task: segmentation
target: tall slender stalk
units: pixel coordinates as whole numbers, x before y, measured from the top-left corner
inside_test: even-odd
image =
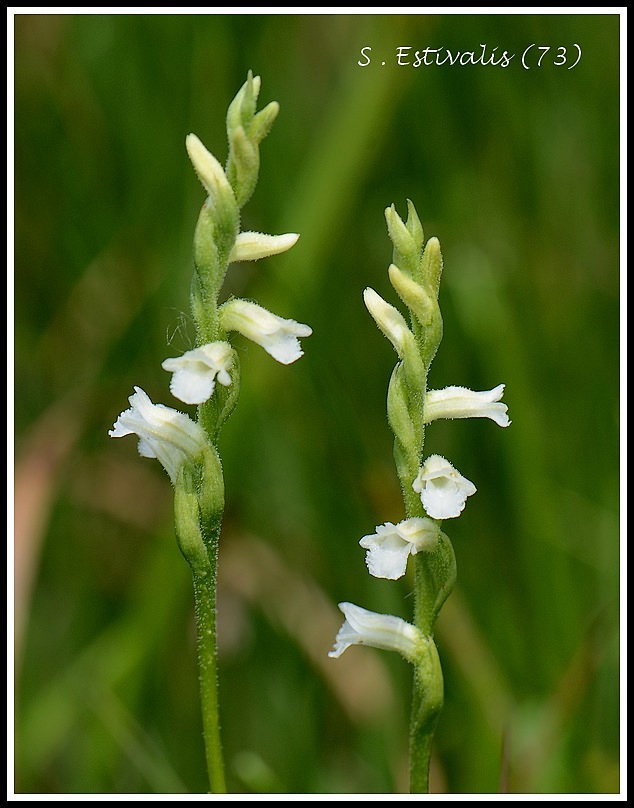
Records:
[[[226,793],[219,713],[216,608],[218,550],[224,507],[224,479],[217,444],[219,433],[236,406],[240,387],[240,360],[229,340],[229,334],[236,330],[263,347],[276,360],[287,365],[302,355],[298,338],[310,335],[311,329],[306,325],[279,317],[254,303],[236,298],[221,304],[219,298],[228,267],[232,262],[261,259],[290,249],[298,238],[297,234],[271,235],[239,231],[240,213],[256,186],[259,170],[259,146],[278,113],[278,103],[272,102],[256,113],[260,79],[249,74],[227,111],[228,159],[224,170],[193,133],[186,137],[187,152],[207,195],[199,216],[194,235],[194,271],[190,295],[192,316],[196,329],[196,347],[179,357],[166,359],[162,367],[172,373],[171,393],[185,403],[198,406],[196,422],[183,413],[153,403],[139,387],[130,399],[131,408],[120,415],[111,433],[114,438],[133,433],[138,435],[141,455],[158,458],[167,470],[175,489],[174,511],[177,542],[192,571],[197,629],[197,647],[202,717],[206,760],[211,792]]]
[[[226,793],[222,746],[220,730],[217,658],[216,617],[216,586],[213,577],[194,574],[193,578],[195,601],[195,610],[197,626],[197,643],[202,717],[206,759],[210,788],[212,793]]]

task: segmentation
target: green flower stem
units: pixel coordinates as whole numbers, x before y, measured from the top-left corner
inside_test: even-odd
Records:
[[[429,767],[432,749],[432,745],[438,718],[443,706],[443,676],[437,649],[431,636],[426,643],[420,658],[415,664],[412,709],[410,731],[410,793],[429,793]]]
[[[443,563],[443,558],[452,544],[441,535],[438,548],[433,553],[421,552],[414,556],[415,571],[414,602],[414,623],[423,633],[427,639],[423,654],[415,664],[410,731],[410,793],[428,793],[430,764],[433,740],[439,715],[443,707],[444,695],[442,670],[433,637],[434,626],[438,612],[446,597],[439,598],[440,592],[447,588],[443,585],[447,564]],[[412,490],[413,498],[408,491],[405,498],[407,518],[425,515],[419,498]]]
[[[210,446],[202,453],[200,464],[187,465],[181,471],[175,487],[175,526],[179,546],[192,571],[194,592],[202,718],[206,758],[210,788],[213,793],[226,793],[218,707],[217,647],[216,630],[216,589],[218,544],[224,504],[224,484],[219,457],[214,448]]]
[[[428,793],[429,772],[433,740],[439,715],[443,707],[444,697],[443,675],[440,661],[433,637],[434,628],[439,612],[453,588],[456,577],[456,563],[452,544],[442,532],[437,547],[433,553],[418,552],[415,557],[415,624],[423,633],[427,640],[420,658],[415,663],[412,709],[410,725],[410,793]]]
[[[212,559],[207,571],[201,574],[194,570],[193,577],[197,631],[197,641],[201,706],[206,760],[211,793],[226,793],[226,788],[220,730],[218,694],[216,619],[216,559]]]
[[[433,739],[439,714],[443,705],[443,677],[437,651],[432,638],[436,618],[439,610],[446,597],[441,595],[447,590],[446,574],[448,565],[444,559],[452,545],[442,536],[437,549],[432,553],[422,552],[415,554],[415,588],[414,623],[427,638],[424,653],[415,666],[412,709],[410,727],[410,793],[428,793],[429,771]],[[426,516],[420,499],[412,487],[422,456],[424,441],[424,428],[421,424],[415,441],[406,446],[396,437],[394,451],[397,470],[401,485],[407,518]]]

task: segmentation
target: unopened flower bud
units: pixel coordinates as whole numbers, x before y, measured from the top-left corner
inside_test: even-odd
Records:
[[[298,240],[300,234],[290,233],[279,235],[270,235],[250,231],[240,233],[237,237],[228,262],[252,261],[282,253],[291,248]]]
[[[193,166],[199,179],[205,188],[209,196],[215,199],[219,196],[228,193],[232,193],[228,180],[222,167],[218,161],[206,148],[195,134],[191,133],[186,138],[186,148]]]

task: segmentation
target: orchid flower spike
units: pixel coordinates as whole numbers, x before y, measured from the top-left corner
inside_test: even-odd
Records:
[[[121,437],[134,433],[139,437],[138,449],[141,456],[152,458],[157,458],[166,470],[174,485],[180,469],[184,463],[193,461],[208,446],[204,430],[186,414],[161,404],[154,404],[141,388],[135,387],[135,392],[129,399],[131,407],[120,414],[112,429],[108,433],[110,437]]]
[[[500,427],[508,427],[511,422],[507,414],[508,406],[500,401],[504,391],[505,385],[501,384],[490,390],[477,392],[464,387],[452,386],[439,390],[428,391],[425,398],[424,409],[425,424],[440,418],[454,419],[459,418],[485,417],[495,421]]]
[[[233,364],[233,350],[230,343],[219,341],[204,345],[189,351],[176,358],[168,358],[162,363],[162,367],[173,374],[170,384],[170,390],[175,397],[187,404],[200,404],[208,400],[214,391],[216,380],[223,386],[228,386],[232,383],[229,371]]]
[[[446,459],[435,454],[428,457],[413,483],[412,488],[420,495],[423,506],[428,515],[435,519],[445,519],[459,516],[464,508],[467,497],[473,495],[477,490],[474,484],[461,475]]]
[[[220,308],[220,317],[222,326],[226,331],[235,330],[260,345],[275,359],[285,365],[292,363],[303,355],[298,338],[312,335],[312,330],[309,326],[290,319],[281,318],[256,304],[242,299],[232,299]]]
[[[415,626],[396,616],[376,613],[348,602],[343,602],[338,605],[346,618],[337,634],[334,648],[329,653],[330,657],[337,658],[348,648],[353,645],[364,645],[387,650],[393,650],[402,654],[407,660],[414,662],[418,656],[425,639],[421,631]]]
[[[376,577],[394,580],[400,578],[405,574],[408,558],[420,551],[432,551],[438,543],[439,529],[436,523],[427,518],[414,517],[402,521],[395,525],[390,522],[377,526],[375,534],[364,536],[359,543],[366,551],[366,561],[370,574]]]

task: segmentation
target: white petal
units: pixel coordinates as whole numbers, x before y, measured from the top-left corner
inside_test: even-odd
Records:
[[[188,404],[200,404],[208,400],[211,396],[215,386],[213,374],[209,372],[205,373],[197,373],[187,369],[174,371],[170,384],[170,390],[173,395],[181,401]]]
[[[221,369],[218,374],[217,380],[221,385],[225,386],[229,386],[231,383],[231,377],[227,370]]]
[[[392,580],[398,579],[405,574],[408,560],[412,546],[404,542],[401,547],[397,549],[390,549],[386,547],[377,546],[368,550],[366,554],[366,562],[370,574],[376,577]]]
[[[157,456],[154,450],[149,442],[145,439],[141,437],[138,442],[138,451],[141,456],[155,459]]]
[[[440,520],[459,516],[465,506],[467,495],[449,481],[445,480],[440,480],[436,481],[430,481],[421,494],[421,501],[427,513],[434,518]]]
[[[279,333],[279,335],[262,345],[269,354],[279,362],[285,365],[291,364],[303,355],[299,341],[296,337],[290,334]]]

